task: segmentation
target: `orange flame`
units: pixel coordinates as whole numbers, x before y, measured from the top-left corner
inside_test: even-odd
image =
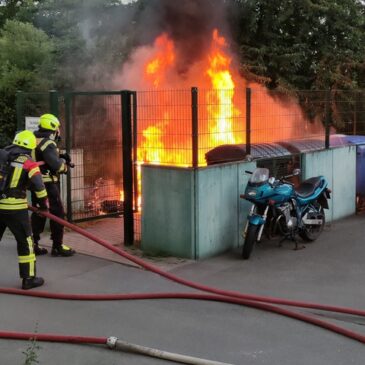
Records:
[[[191,96],[189,92],[177,94],[183,89],[194,86],[199,87],[199,165],[205,165],[205,152],[219,145],[245,143],[245,87],[252,87],[251,120],[252,142],[269,142],[318,134],[319,128],[306,121],[298,104],[288,98],[284,101],[271,96],[264,86],[254,83],[249,83],[239,74],[225,38],[215,29],[212,34],[206,58],[191,64],[181,73],[181,64],[178,65],[174,42],[165,33],[157,37],[152,47],[146,47],[137,52],[135,66],[125,72],[131,82],[130,87],[138,83],[143,90],[156,89],[155,93],[146,95],[151,98],[146,104],[138,103],[139,126],[143,125],[143,132],[138,134],[138,161],[159,164],[165,164],[181,166],[188,166],[192,160],[191,107]],[[177,92],[173,94],[166,91],[173,89]]]
[[[219,145],[245,143],[245,87],[252,88],[251,118],[252,142],[270,142],[319,134],[322,128],[313,124],[305,119],[297,102],[288,98],[284,101],[270,95],[266,88],[256,83],[249,83],[239,74],[225,38],[215,29],[212,33],[209,49],[206,53],[206,58],[195,62],[182,71],[181,64],[178,65],[174,42],[164,33],[157,37],[153,46],[140,47],[132,57],[132,62],[126,66],[122,76],[123,87],[143,90],[156,89],[156,93],[150,94],[142,92],[138,95],[145,101],[138,104],[138,123],[143,132],[138,134],[137,169],[138,190],[141,191],[141,164],[145,162],[156,164],[167,164],[185,167],[190,166],[192,158],[191,107],[191,96],[189,88],[196,85],[199,89],[199,104],[198,108],[199,130],[199,166],[205,165],[205,152]],[[174,93],[166,92],[174,89]]]
[[[152,80],[154,86],[156,87],[160,86],[164,79],[164,70],[174,63],[175,59],[175,55],[174,46],[173,42],[170,40],[166,34],[163,34],[155,40],[154,44],[158,51],[154,59],[147,63],[145,67],[145,72]]]
[[[217,30],[214,29],[211,53],[208,57],[209,61],[209,67],[206,72],[211,79],[212,91],[207,92],[207,99],[212,101],[208,105],[208,114],[210,118],[210,123],[209,134],[211,137],[211,145],[216,146],[220,144],[227,143],[233,144],[237,142],[232,129],[232,121],[234,117],[239,115],[238,109],[234,107],[233,100],[235,85],[229,69],[231,62],[231,58],[224,54],[223,52],[227,45],[225,39],[219,36]]]

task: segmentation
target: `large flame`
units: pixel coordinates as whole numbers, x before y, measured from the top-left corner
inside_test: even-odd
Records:
[[[125,66],[119,81],[124,87],[138,90],[138,161],[151,163],[184,166],[191,166],[192,158],[192,109],[190,87],[198,87],[199,97],[198,108],[199,166],[205,165],[205,153],[219,145],[245,143],[246,133],[246,114],[245,91],[248,86],[252,89],[251,110],[251,143],[266,142],[315,136],[322,132],[320,124],[311,123],[304,117],[300,107],[295,99],[273,97],[264,86],[245,80],[239,73],[237,64],[225,38],[215,28],[207,42],[206,57],[182,66],[178,59],[177,47],[169,36],[164,33],[157,37],[153,45],[138,48]]]
[[[144,163],[163,164],[187,167],[192,164],[192,120],[191,87],[198,87],[199,96],[198,109],[199,146],[198,159],[200,166],[206,165],[204,153],[219,145],[245,143],[246,133],[246,105],[245,94],[247,86],[252,89],[251,116],[251,142],[267,142],[312,136],[321,132],[321,127],[306,120],[298,104],[294,99],[286,98],[285,100],[271,96],[264,86],[246,80],[239,74],[237,65],[225,38],[215,29],[212,33],[205,57],[182,68],[174,42],[164,33],[157,37],[153,45],[140,47],[131,58],[131,62],[125,65],[120,81],[126,87],[138,90],[138,102],[137,165]],[[140,172],[138,172],[139,187],[140,191]]]
[[[172,41],[168,38],[166,34],[163,34],[155,40],[155,45],[157,48],[157,55],[147,64],[145,68],[145,72],[152,80],[154,87],[159,87],[164,80],[164,70],[168,67],[173,64],[175,60],[175,56],[174,45]]]
[[[209,129],[209,133],[212,147],[221,144],[228,143],[232,144],[237,143],[237,139],[234,135],[232,127],[233,117],[239,115],[238,109],[234,107],[233,100],[235,85],[229,68],[231,63],[231,58],[223,52],[227,45],[224,38],[219,36],[217,30],[214,30],[211,51],[208,57],[209,65],[206,72],[211,81],[211,91],[208,91],[207,99],[213,102],[208,103]]]
[[[187,121],[191,119],[190,103],[190,94],[180,95],[187,102],[181,102],[185,106],[179,107],[171,94],[156,90],[181,89],[186,85],[191,86],[196,84],[204,88],[202,92],[205,96],[204,112],[200,112],[199,125],[200,143],[211,148],[224,143],[240,143],[244,142],[242,134],[235,136],[233,123],[235,118],[241,115],[241,111],[234,105],[235,83],[231,70],[232,64],[232,59],[228,54],[228,46],[225,38],[219,35],[218,30],[213,30],[210,48],[206,59],[192,66],[189,74],[182,78],[177,74],[175,64],[177,58],[173,41],[165,34],[160,35],[155,41],[150,55],[145,62],[143,73],[144,89],[154,88],[158,94],[154,107],[150,109],[149,121],[141,134],[138,143],[138,158],[139,162],[160,163],[182,166],[190,166],[191,157],[191,132],[179,133],[179,121]],[[205,165],[205,150],[199,150],[199,165]],[[188,124],[187,129],[192,126]]]

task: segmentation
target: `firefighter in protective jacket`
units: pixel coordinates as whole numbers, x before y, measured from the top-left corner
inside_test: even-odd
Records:
[[[22,289],[29,289],[43,285],[44,279],[36,276],[36,260],[33,248],[33,243],[30,223],[28,213],[28,207],[26,191],[28,185],[37,197],[40,210],[47,210],[48,206],[46,189],[42,181],[42,177],[37,163],[32,160],[31,155],[32,149],[36,148],[36,139],[33,133],[29,131],[23,131],[16,134],[12,144],[4,149],[8,153],[9,171],[6,180],[5,188],[0,197],[0,239],[7,226],[15,237],[17,244],[20,277],[22,278]]]
[[[67,172],[67,164],[71,163],[68,154],[60,155],[57,143],[60,138],[60,123],[57,117],[51,114],[45,114],[40,117],[38,129],[34,133],[37,139],[37,146],[34,152],[36,161],[45,161],[40,167],[43,179],[47,191],[49,202],[49,209],[52,214],[64,220],[65,215],[63,206],[60,195],[59,179],[59,175]],[[51,238],[52,242],[52,248],[51,252],[52,256],[61,256],[65,257],[72,256],[75,252],[73,249],[63,244],[64,227],[58,223],[50,221]],[[33,213],[31,217],[34,245],[34,250],[36,255],[42,255],[47,253],[46,249],[39,246],[40,235],[44,230],[46,218],[37,214]],[[38,197],[32,193],[32,201],[35,206],[38,202]]]

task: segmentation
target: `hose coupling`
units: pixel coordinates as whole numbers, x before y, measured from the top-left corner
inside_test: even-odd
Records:
[[[118,338],[113,336],[111,336],[107,338],[107,343],[106,343],[109,348],[114,349],[116,348],[116,343],[117,345]]]

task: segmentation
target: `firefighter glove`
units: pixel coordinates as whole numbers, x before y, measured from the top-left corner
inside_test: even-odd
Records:
[[[49,203],[47,198],[39,200],[38,205],[37,203],[37,208],[41,211],[48,211],[49,209]]]
[[[68,153],[63,153],[59,155],[61,159],[62,157],[65,161],[68,166],[71,162],[71,158]]]

